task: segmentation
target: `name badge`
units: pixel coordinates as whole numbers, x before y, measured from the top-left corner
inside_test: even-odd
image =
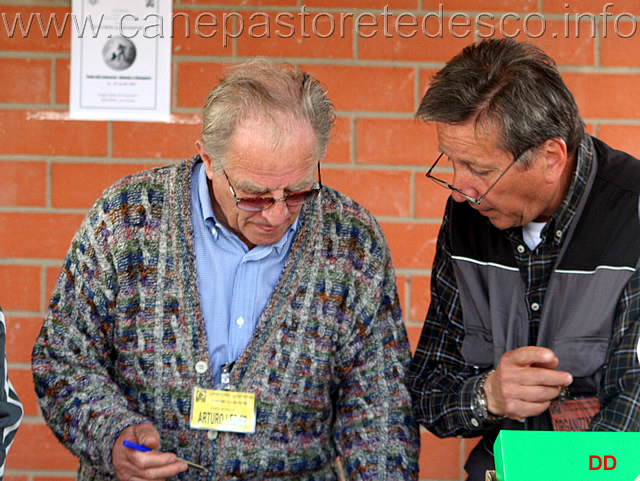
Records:
[[[553,424],[554,431],[587,431],[591,420],[600,410],[600,403],[598,397],[591,397],[589,398],[583,398],[563,400],[553,400],[550,406],[550,412]]]
[[[195,429],[200,429],[244,433],[254,433],[256,422],[255,394],[235,391],[206,389],[195,387],[193,391],[190,426]]]

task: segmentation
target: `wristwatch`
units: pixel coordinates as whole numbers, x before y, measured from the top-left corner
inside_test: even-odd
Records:
[[[486,394],[484,388],[487,377],[495,370],[491,370],[483,374],[478,379],[475,384],[475,389],[472,396],[471,409],[476,419],[472,419],[471,424],[478,428],[481,422],[490,421],[498,421],[504,419],[504,416],[500,416],[492,414],[488,410]]]

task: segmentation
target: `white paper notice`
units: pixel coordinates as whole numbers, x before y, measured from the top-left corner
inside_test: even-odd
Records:
[[[70,119],[109,120],[169,121],[170,112],[171,18],[171,0],[72,0],[72,15],[75,29],[72,35],[71,51]]]

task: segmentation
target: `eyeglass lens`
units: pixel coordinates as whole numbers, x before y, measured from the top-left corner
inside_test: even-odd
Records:
[[[320,189],[312,189],[308,191],[293,193],[281,199],[275,199],[271,197],[249,198],[242,198],[237,201],[237,207],[243,210],[250,211],[259,211],[267,209],[278,200],[284,201],[288,207],[295,207],[304,204],[304,203],[313,199],[318,195]]]
[[[431,172],[442,157],[443,157],[444,153],[440,153],[436,160],[429,170],[425,175],[437,184],[445,188],[455,191],[462,195],[468,200],[476,204],[480,204],[482,201],[506,173],[520,158],[529,148],[527,148],[520,152],[520,154],[516,155],[511,163],[502,172],[493,183],[492,183],[484,194],[478,198],[473,197],[469,195],[445,181],[437,178],[432,175]]]

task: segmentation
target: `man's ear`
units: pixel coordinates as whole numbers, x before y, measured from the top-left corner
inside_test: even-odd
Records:
[[[205,170],[208,176],[211,180],[213,172],[212,163],[212,158],[206,152],[202,140],[198,139],[195,143],[196,148],[204,164]]]
[[[208,157],[208,154],[206,154],[203,143],[201,139],[195,140],[195,144],[197,151],[202,159],[204,160],[205,157]]]
[[[557,183],[562,177],[566,169],[569,168],[571,163],[568,155],[566,143],[561,138],[552,138],[543,143],[540,149],[540,153],[543,155],[544,161],[544,167],[545,179],[547,183]]]

